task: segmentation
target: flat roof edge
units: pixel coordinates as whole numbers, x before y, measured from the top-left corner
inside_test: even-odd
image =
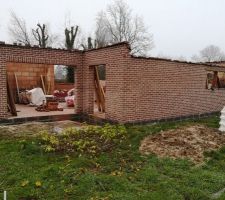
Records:
[[[198,65],[202,65],[206,66],[210,67],[208,66],[217,67],[221,67],[215,64],[201,63],[190,62],[188,61],[183,61],[168,59],[165,58],[151,57],[137,56],[131,55],[131,58],[135,59],[139,59],[152,60],[162,61],[169,62],[179,63],[183,64]]]

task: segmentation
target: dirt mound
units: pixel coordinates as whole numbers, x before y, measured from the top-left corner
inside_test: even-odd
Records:
[[[165,131],[158,134],[149,136],[144,139],[141,143],[140,149],[141,153],[145,154],[149,154],[154,153],[160,157],[183,158],[187,158],[191,160],[196,163],[201,163],[204,159],[203,152],[208,151],[215,150],[225,145],[225,134],[223,134],[216,129],[210,128],[200,125],[190,126],[181,128],[174,130]]]

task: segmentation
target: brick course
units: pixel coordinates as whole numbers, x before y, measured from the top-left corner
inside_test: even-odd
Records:
[[[53,93],[55,88],[54,84],[54,65],[37,64],[23,63],[9,63],[11,62],[7,63],[7,69],[8,81],[10,85],[14,92],[14,97],[16,93],[16,82],[14,74],[16,74],[18,82],[19,88],[30,90],[36,87],[40,87],[42,85],[41,82],[41,75],[45,75],[47,72],[49,80],[51,81],[50,86],[50,91],[51,95]],[[46,88],[47,90],[47,86],[46,84]]]
[[[75,83],[76,101],[75,113],[80,114],[92,114],[94,105],[94,79],[93,66],[102,64],[106,66],[106,119],[123,123],[129,123],[155,120],[205,114],[206,113],[217,112],[221,110],[225,103],[225,90],[222,89],[213,91],[205,89],[207,71],[205,67],[224,65],[220,63],[208,64],[198,64],[153,58],[137,58],[130,55],[130,50],[127,43],[121,43],[113,46],[86,51],[70,51],[55,49],[44,49],[0,44],[0,90],[2,95],[0,97],[0,118],[7,118],[9,114],[7,110],[6,81],[6,67],[8,63],[24,63],[50,65],[58,64],[75,66],[76,71],[75,76]],[[22,76],[23,72],[19,70]]]
[[[199,115],[206,113],[217,112],[221,110],[225,104],[225,90],[221,89],[212,91],[206,89],[206,78],[207,76],[206,65],[187,63],[169,61],[165,60],[137,58],[130,58],[129,64],[127,68],[127,74],[125,82],[127,83],[124,88],[126,92],[126,105],[125,110],[127,118],[126,117],[126,122],[153,120],[172,118],[183,116]]]
[[[59,64],[66,65],[70,65],[76,67],[76,72],[75,77],[76,82],[77,102],[75,109],[76,113],[82,113],[82,55],[82,51],[70,51],[55,49],[45,49],[33,47],[27,47],[10,45],[0,44],[0,89],[1,93],[0,100],[0,118],[5,118],[11,115],[7,112],[7,108],[6,81],[6,67],[8,63],[23,63],[36,64],[55,65]]]

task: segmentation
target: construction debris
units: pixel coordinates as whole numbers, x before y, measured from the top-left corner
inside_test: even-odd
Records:
[[[39,106],[43,104],[43,101],[47,102],[46,101],[46,97],[42,89],[40,88],[35,88],[33,89],[28,91],[28,94],[30,94],[30,102],[34,105],[35,105]]]
[[[58,111],[63,111],[63,108],[59,108],[59,103],[57,101],[51,100],[49,102],[48,100],[46,104],[44,100],[43,103],[43,104],[37,107],[35,110],[39,112],[43,112]]]
[[[74,107],[75,105],[75,93],[74,89],[70,89],[72,90],[69,90],[67,96],[65,98],[66,103],[68,107]]]
[[[165,131],[158,134],[149,136],[142,141],[140,148],[141,153],[146,154],[155,154],[161,157],[169,157],[174,159],[181,158],[186,158],[196,163],[201,163],[204,161],[204,157],[203,153],[206,151],[209,151],[218,149],[225,145],[225,134],[223,134],[216,129],[206,127],[202,125],[196,125],[194,126],[190,126],[181,128],[174,130]]]

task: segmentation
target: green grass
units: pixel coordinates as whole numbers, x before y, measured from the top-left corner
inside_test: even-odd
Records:
[[[144,137],[150,134],[156,134],[162,130],[175,129],[181,126],[192,124],[204,124],[210,127],[218,127],[219,117],[211,117],[211,118],[195,121],[190,121],[175,123],[162,123],[153,125],[135,126],[127,126],[129,135],[128,139],[110,153],[103,153],[95,158],[83,157],[78,157],[61,153],[47,153],[43,152],[37,140],[25,138],[23,139],[4,138],[0,139],[0,192],[7,190],[9,200],[18,199],[23,197],[26,199],[51,199],[55,200],[62,199],[104,199],[133,200],[183,200],[205,200],[210,199],[211,195],[225,187],[225,147],[216,152],[206,153],[211,159],[205,164],[201,166],[196,166],[192,163],[186,160],[173,160],[168,158],[162,159],[158,158],[154,155],[148,156],[141,156],[138,150],[140,142]],[[41,187],[35,186],[37,181],[41,181]],[[225,199],[224,195],[219,199]]]

